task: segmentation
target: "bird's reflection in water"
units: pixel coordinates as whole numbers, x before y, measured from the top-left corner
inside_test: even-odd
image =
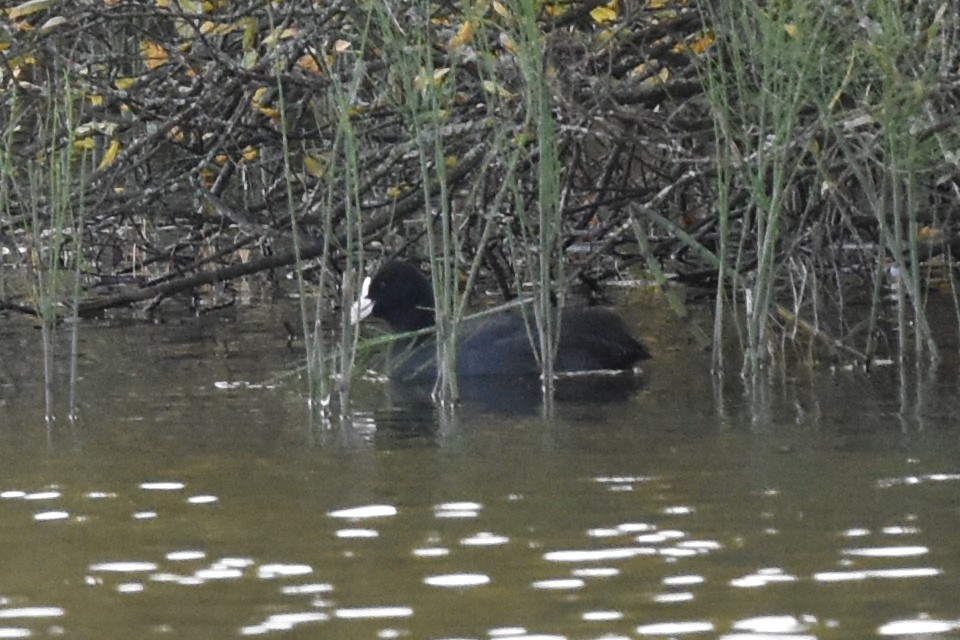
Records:
[[[472,376],[458,379],[460,400],[454,411],[462,417],[488,416],[503,420],[524,418],[540,414],[544,405],[539,377],[532,376],[512,377],[506,376]],[[443,429],[443,409],[438,407],[432,398],[434,384],[430,381],[412,381],[390,380],[389,385],[389,409],[378,416],[378,428],[392,431],[394,436],[435,434]],[[622,373],[615,375],[581,375],[558,378],[556,388],[555,399],[561,407],[573,405],[583,406],[607,405],[625,402],[632,394],[642,387],[643,377],[632,373]]]

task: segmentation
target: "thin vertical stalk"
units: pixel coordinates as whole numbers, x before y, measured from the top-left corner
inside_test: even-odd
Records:
[[[306,284],[303,275],[303,262],[301,256],[301,242],[298,221],[298,211],[295,200],[293,179],[294,173],[291,164],[291,152],[284,86],[281,74],[276,74],[275,78],[277,94],[282,156],[284,167],[284,186],[293,247],[295,258],[295,269],[298,297],[298,305],[302,335],[306,342],[310,335],[310,325],[308,317]],[[314,360],[308,356],[306,368],[308,395],[308,401],[312,407],[315,400],[317,374]],[[271,31],[276,28],[273,12],[268,5],[267,13]],[[274,47],[278,46],[275,40]]]
[[[52,91],[46,106],[45,127],[41,137],[45,142],[45,167],[31,166],[29,170],[32,218],[33,242],[36,259],[38,300],[37,307],[41,323],[41,337],[43,349],[44,399],[45,419],[49,425],[55,418],[55,367],[56,335],[63,285],[62,278],[63,270],[64,246],[68,240],[68,228],[73,226],[71,189],[73,185],[75,126],[72,96],[68,91],[64,96]],[[46,189],[46,204],[41,203],[37,196]],[[51,77],[48,81],[49,87],[60,85]],[[75,246],[75,259],[79,262],[79,247]],[[67,132],[65,140],[60,137],[61,130]],[[71,235],[77,235],[76,230],[71,228]]]
[[[360,331],[350,322],[349,311],[355,292],[359,292],[364,272],[363,265],[363,232],[359,165],[358,160],[360,153],[350,111],[365,75],[365,65],[359,58],[354,66],[352,80],[347,92],[338,84],[334,82],[334,98],[337,109],[337,126],[333,157],[338,157],[337,151],[341,150],[343,161],[343,194],[346,242],[344,247],[348,262],[340,288],[342,294],[339,330],[340,339],[334,371],[338,381],[337,386],[341,421],[348,420],[349,413],[351,384]],[[325,255],[332,232],[331,212],[327,210],[324,220],[325,229],[324,250]],[[317,324],[322,323],[321,314],[317,315]],[[317,357],[322,358],[322,351],[317,350]],[[338,180],[330,184],[340,184]]]
[[[442,119],[447,87],[455,86],[457,69],[453,66],[440,70],[434,67],[432,33],[428,24],[418,31],[410,33],[401,32],[390,14],[390,5],[377,5],[374,10],[385,39],[384,54],[393,72],[393,78],[402,91],[402,103],[417,146],[422,191],[425,205],[425,227],[434,296],[437,372],[434,400],[442,404],[452,404],[460,398],[456,377],[457,305],[457,240],[447,174],[447,159],[444,142],[438,126]],[[428,15],[431,9],[426,1],[421,3],[422,14]],[[435,199],[432,194],[434,184],[439,187],[439,196]]]
[[[718,28],[718,52],[707,70],[707,94],[714,107],[714,128],[718,141],[717,165],[721,204],[717,207],[720,229],[720,263],[716,301],[714,367],[722,366],[720,343],[729,254],[729,188],[738,174],[747,187],[749,199],[743,221],[741,252],[748,238],[755,242],[756,266],[746,287],[746,344],[742,375],[756,381],[759,370],[767,365],[772,348],[770,318],[782,269],[777,259],[782,232],[781,221],[791,193],[797,188],[796,176],[801,156],[795,143],[802,109],[815,99],[823,58],[833,40],[822,9],[815,0],[803,0],[793,3],[762,4],[739,2],[705,8],[709,20]],[[733,273],[741,272],[741,255],[739,251]]]
[[[550,90],[543,70],[544,58],[541,32],[537,21],[538,9],[536,0],[519,0],[519,34],[521,38],[518,59],[524,81],[527,126],[535,131],[536,147],[539,155],[537,167],[538,188],[537,219],[537,249],[533,258],[535,264],[534,311],[540,360],[543,398],[548,408],[555,392],[555,359],[559,340],[564,291],[556,291],[556,304],[552,301],[554,291],[553,282],[563,282],[563,263],[557,249],[562,210],[559,161],[557,155],[557,134],[550,103]]]
[[[79,302],[81,294],[81,269],[83,261],[83,248],[85,209],[84,198],[77,198],[76,211],[72,211],[71,227],[74,241],[73,276],[71,299],[71,329],[68,416],[71,421],[78,420],[78,402],[77,391],[78,369],[79,337],[80,322],[79,317]],[[79,166],[78,184],[85,184],[86,168],[86,154],[83,152]]]

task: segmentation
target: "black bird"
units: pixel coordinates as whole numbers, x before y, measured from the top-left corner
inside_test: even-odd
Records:
[[[593,307],[563,309],[555,368],[556,372],[631,371],[639,361],[651,357],[644,345],[630,334],[621,318],[607,309]],[[457,327],[457,377],[486,376],[530,376],[540,374],[540,369],[523,315],[516,311],[507,311],[462,321]],[[434,293],[428,279],[415,267],[405,262],[391,261],[382,266],[374,276],[364,281],[360,299],[353,305],[352,318],[354,323],[370,315],[383,319],[395,333],[412,332],[434,326]],[[389,372],[393,379],[436,378],[436,344],[434,335],[428,334],[397,341],[391,344]]]

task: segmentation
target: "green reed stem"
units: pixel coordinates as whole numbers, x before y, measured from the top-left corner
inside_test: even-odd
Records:
[[[444,120],[443,105],[448,103],[456,83],[457,66],[453,65],[441,70],[434,67],[432,32],[429,25],[423,24],[423,30],[400,32],[386,5],[374,9],[384,42],[383,55],[392,69],[392,78],[400,92],[400,105],[404,110],[416,144],[420,166],[420,175],[425,205],[425,227],[435,304],[435,322],[438,374],[434,397],[441,405],[450,405],[460,397],[456,377],[456,354],[458,294],[457,235],[447,175],[447,153],[440,127]],[[420,9],[425,16],[430,14],[430,3],[420,2]],[[431,195],[434,185],[439,186],[439,196],[435,199]]]
[[[544,72],[544,52],[541,32],[538,20],[539,8],[536,0],[520,0],[518,4],[518,48],[517,57],[524,83],[523,87],[526,110],[525,124],[528,129],[533,131],[538,158],[537,168],[538,190],[536,229],[530,228],[530,235],[536,237],[535,250],[527,253],[527,260],[533,263],[534,301],[533,306],[540,359],[543,395],[548,408],[555,390],[555,360],[560,335],[561,313],[564,302],[565,290],[555,291],[553,282],[563,282],[563,261],[558,248],[558,240],[561,234],[562,202],[560,180],[560,166],[557,152],[558,138],[550,102],[551,88]],[[556,293],[556,305],[552,299]]]
[[[295,260],[295,269],[298,297],[298,305],[302,336],[307,343],[311,334],[307,303],[307,286],[303,275],[304,265],[301,255],[301,242],[298,221],[298,212],[294,192],[294,170],[292,166],[288,118],[283,81],[280,73],[275,76],[284,169],[284,185]],[[308,396],[311,407],[317,402],[318,373],[315,361],[308,355],[306,365]],[[274,14],[269,8],[267,12],[271,31],[275,29]],[[275,41],[274,50],[279,45]]]

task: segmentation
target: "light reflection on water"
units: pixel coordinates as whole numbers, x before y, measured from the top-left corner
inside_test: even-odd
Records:
[[[244,339],[230,332],[184,346],[171,365],[164,351],[173,339],[157,344],[134,332],[129,351],[119,350],[127,334],[112,333],[87,347],[85,420],[74,428],[58,423],[49,439],[31,408],[11,401],[0,409],[0,638],[37,636],[202,638],[245,635],[282,637],[478,639],[725,638],[942,637],[959,632],[960,542],[954,532],[960,489],[960,455],[951,395],[920,430],[904,429],[879,381],[837,377],[783,389],[784,405],[771,407],[766,423],[738,411],[738,396],[724,398],[723,413],[696,355],[667,353],[650,364],[648,385],[623,402],[562,405],[550,422],[529,411],[510,416],[473,405],[442,423],[433,407],[398,400],[379,382],[354,390],[360,407],[350,428],[319,433],[306,427],[302,399],[290,385],[257,385],[256,367],[283,367],[289,355],[282,340]],[[216,385],[216,380],[253,380],[249,385]]]
[[[521,544],[507,536],[477,529],[470,535],[441,531],[445,522],[474,527],[476,519],[494,510],[497,505],[478,501],[442,502],[414,507],[385,504],[345,505],[318,515],[311,537],[346,539],[359,545],[330,551],[354,559],[370,553],[382,560],[398,551],[395,547],[377,552],[369,547],[401,526],[394,521],[413,518],[413,531],[435,542],[447,541],[460,548],[511,549],[501,562],[495,555],[484,559],[464,558],[441,568],[461,567],[460,571],[436,571],[433,566],[410,567],[424,586],[454,591],[461,601],[471,592],[502,584],[517,587],[517,572],[504,570],[504,565],[521,563],[532,568],[525,581],[530,592],[565,594],[595,591],[580,606],[571,602],[580,621],[595,627],[610,624],[614,628],[596,631],[592,637],[614,637],[629,619],[635,634],[642,637],[684,637],[721,633],[716,620],[686,620],[682,609],[670,615],[671,608],[692,606],[699,598],[711,599],[724,590],[707,558],[726,550],[725,543],[696,536],[675,524],[678,515],[697,530],[705,525],[695,520],[704,509],[657,508],[647,511],[646,520],[604,524],[565,534],[550,530]],[[346,623],[350,621],[411,620],[431,607],[429,596],[410,594],[409,601],[378,602],[376,589],[368,585],[359,591],[338,583],[327,562],[263,561],[253,557],[227,556],[212,558],[209,550],[193,547],[171,549],[148,558],[108,557],[87,564],[83,581],[88,587],[105,588],[129,597],[147,597],[160,584],[192,589],[219,582],[280,582],[276,594],[298,598],[307,609],[271,612],[262,619],[237,626],[236,632],[245,635],[273,634],[306,625]],[[881,568],[814,572],[806,576],[768,565],[726,580],[730,589],[767,590],[798,583],[819,584],[877,579],[900,582],[937,578],[942,572],[937,568],[904,565]],[[836,552],[845,564],[859,560],[901,562],[929,555],[930,547],[918,544],[844,547],[843,540],[862,540],[871,536],[893,539],[923,535],[922,526],[883,526],[876,535],[867,528],[836,530]],[[731,619],[720,638],[814,638],[837,623],[806,612],[794,616],[771,611],[771,615]],[[98,506],[129,496],[157,491],[183,493],[188,482],[143,482],[127,491],[117,487],[76,493],[66,484],[55,490],[4,489],[5,504],[24,503],[67,499],[77,493],[91,523],[99,520]],[[955,627],[946,620],[881,620],[875,631],[882,635],[940,633]],[[619,479],[617,483],[635,484],[633,492],[610,491],[613,484],[600,477],[583,479],[581,486],[626,497],[648,487],[652,496],[664,487],[649,478]],[[0,618],[68,618],[65,607],[39,604],[0,609]],[[410,546],[402,553],[428,562],[449,555],[449,547]],[[481,637],[529,638],[550,635],[533,632],[529,621],[522,632],[494,634],[510,627],[473,630]],[[197,507],[187,499],[168,503],[158,518],[183,519],[182,511]],[[339,527],[343,520],[380,522],[382,531]],[[655,620],[636,625],[637,604],[643,611],[666,607]],[[444,517],[444,512],[469,509],[475,516],[461,521]],[[683,572],[682,565],[694,559],[703,572]],[[650,583],[638,592],[626,586],[639,579]],[[247,620],[263,605],[253,604],[252,609],[236,613]],[[603,587],[605,581],[626,576],[612,591]],[[565,540],[572,548],[558,548],[544,539]],[[372,531],[377,535],[344,535],[344,531]],[[398,578],[389,570],[372,581]],[[402,636],[414,633],[402,625],[394,629]],[[514,619],[523,612],[502,604]],[[662,527],[656,519],[670,517],[670,525]],[[622,608],[602,607],[620,600]],[[464,565],[489,571],[463,571]],[[656,577],[659,587],[642,576]],[[333,580],[300,582],[320,577]],[[185,591],[182,606],[192,597]],[[51,522],[43,526],[70,526]],[[489,595],[478,600],[488,604]],[[363,569],[375,572],[366,562]],[[728,560],[717,564],[729,568]]]

